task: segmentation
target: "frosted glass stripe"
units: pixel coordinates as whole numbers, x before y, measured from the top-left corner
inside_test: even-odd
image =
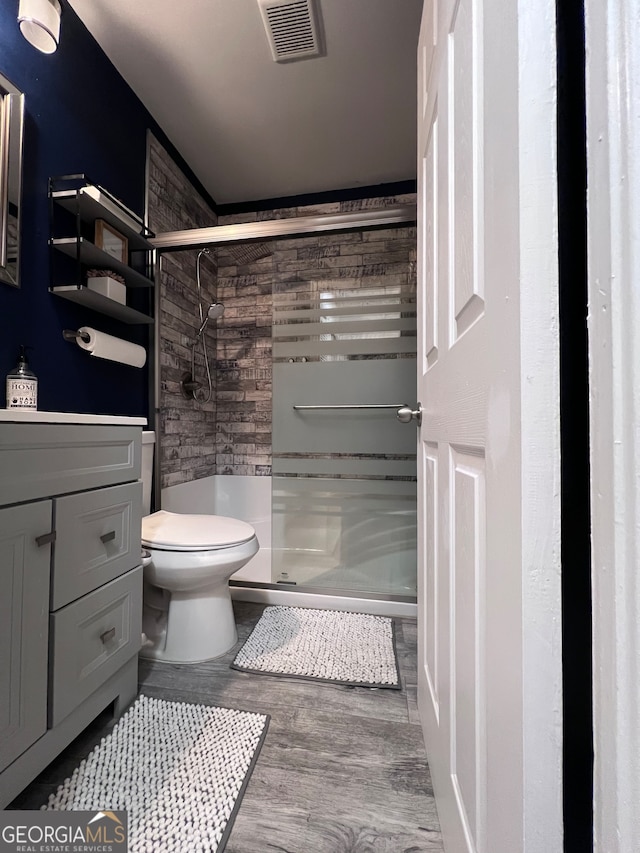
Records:
[[[389,292],[381,288],[380,294],[365,294],[354,288],[353,295],[343,293],[339,295],[332,295],[330,298],[319,292],[310,293],[297,291],[285,297],[274,295],[274,308],[276,312],[283,309],[290,308],[319,307],[319,303],[325,307],[356,305],[361,304],[366,305],[387,302],[397,304],[415,303],[416,299],[415,289],[400,293],[393,289]]]
[[[274,311],[274,318],[277,323],[287,320],[306,319],[318,319],[325,316],[374,315],[397,314],[410,314],[415,317],[416,311],[416,303],[400,303],[394,301],[387,304],[364,305],[339,307],[316,308],[298,308],[300,310]]]
[[[416,291],[415,287],[400,288],[395,285],[391,286],[370,288],[355,287],[341,287],[338,292],[321,289],[317,283],[304,282],[306,283],[299,283],[300,287],[307,286],[304,290],[296,290],[273,294],[274,306],[278,309],[288,307],[295,307],[325,303],[327,307],[334,304],[352,304],[385,301],[400,302],[404,300],[416,301]]]
[[[311,474],[344,475],[348,477],[373,476],[416,477],[416,460],[355,459],[351,458],[316,459],[290,458],[282,458],[274,457],[272,461],[273,475],[282,474]]]
[[[290,323],[279,325],[274,325],[272,331],[273,337],[286,338],[301,338],[316,335],[356,334],[362,332],[370,333],[378,331],[394,332],[403,330],[416,331],[416,319],[407,318],[403,319],[397,318],[373,320],[359,318],[351,321],[340,321],[321,323]]]
[[[279,484],[285,483],[292,484],[290,488],[279,485],[274,487],[272,507],[274,515],[274,531],[277,516],[286,515],[294,516],[302,510],[299,501],[305,497],[297,487],[302,483],[312,485],[305,514],[309,517],[316,516],[320,521],[325,518],[331,527],[331,518],[342,526],[345,516],[345,500],[351,502],[359,499],[364,493],[369,509],[367,513],[369,520],[381,510],[387,509],[398,518],[404,514],[415,516],[416,506],[415,482],[406,483],[414,488],[414,494],[406,494],[372,493],[368,488],[369,484],[382,482],[391,485],[399,481],[389,481],[346,479],[342,480],[329,479],[277,477]],[[339,491],[334,487],[339,483],[348,484],[350,488],[345,492]],[[347,522],[352,523],[354,518],[347,515]],[[393,498],[393,509],[389,506],[390,498]],[[415,518],[413,518],[414,532],[415,538]],[[330,487],[323,487],[326,482]]]
[[[415,482],[405,481],[335,479],[331,480],[324,480],[307,478],[273,477],[273,498],[286,497],[293,494],[306,495],[311,494],[321,499],[330,499],[336,496],[366,495],[372,498],[379,498],[383,499],[391,495],[400,500],[415,501],[417,493],[417,486]]]
[[[387,276],[363,283],[363,279],[345,279],[288,281],[280,283],[281,289],[273,294],[274,300],[280,303],[298,299],[310,299],[314,298],[331,299],[366,299],[397,298],[415,295],[417,291],[415,283],[408,284],[405,277],[397,277]],[[296,289],[287,291],[287,287]]]
[[[413,425],[399,423],[394,410],[363,410],[293,411],[293,405],[363,405],[386,404],[396,402],[387,395],[392,392],[400,401],[415,403],[415,364],[412,359],[361,359],[349,361],[276,363],[273,370],[273,453],[285,456],[296,453],[311,454],[316,458],[321,454],[354,454],[407,456],[416,453],[416,431]]]
[[[416,353],[416,339],[415,335],[406,335],[401,337],[385,338],[365,338],[353,340],[331,341],[273,342],[273,358],[281,358],[303,356],[341,355],[397,353]]]

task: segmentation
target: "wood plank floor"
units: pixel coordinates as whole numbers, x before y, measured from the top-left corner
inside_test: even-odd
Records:
[[[174,665],[140,660],[140,692],[161,699],[218,705],[271,714],[269,732],[241,804],[225,853],[427,853],[442,853],[443,847],[416,707],[416,622],[408,619],[396,619],[396,635],[402,690],[349,687],[244,673],[229,669],[229,664],[261,615],[262,605],[234,602],[240,641],[227,655],[206,664]],[[8,807],[22,809],[38,808],[114,725],[106,711]]]

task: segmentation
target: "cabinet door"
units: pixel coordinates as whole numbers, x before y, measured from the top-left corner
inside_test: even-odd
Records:
[[[47,543],[39,545],[36,540],[52,530],[52,501],[42,502],[0,510],[0,771],[6,767],[46,731],[47,719],[47,671],[49,588],[51,546]]]

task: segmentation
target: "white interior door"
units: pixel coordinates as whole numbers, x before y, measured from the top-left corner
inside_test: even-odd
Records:
[[[419,315],[418,392],[424,411],[418,446],[419,498],[419,706],[447,853],[559,853],[562,848],[562,768],[558,285],[555,131],[555,20],[552,0],[426,0],[419,44]]]

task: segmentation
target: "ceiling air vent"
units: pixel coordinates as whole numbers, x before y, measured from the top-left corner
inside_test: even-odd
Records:
[[[305,59],[320,56],[321,52],[318,23],[314,6],[314,0],[258,0],[274,61],[281,62]]]

